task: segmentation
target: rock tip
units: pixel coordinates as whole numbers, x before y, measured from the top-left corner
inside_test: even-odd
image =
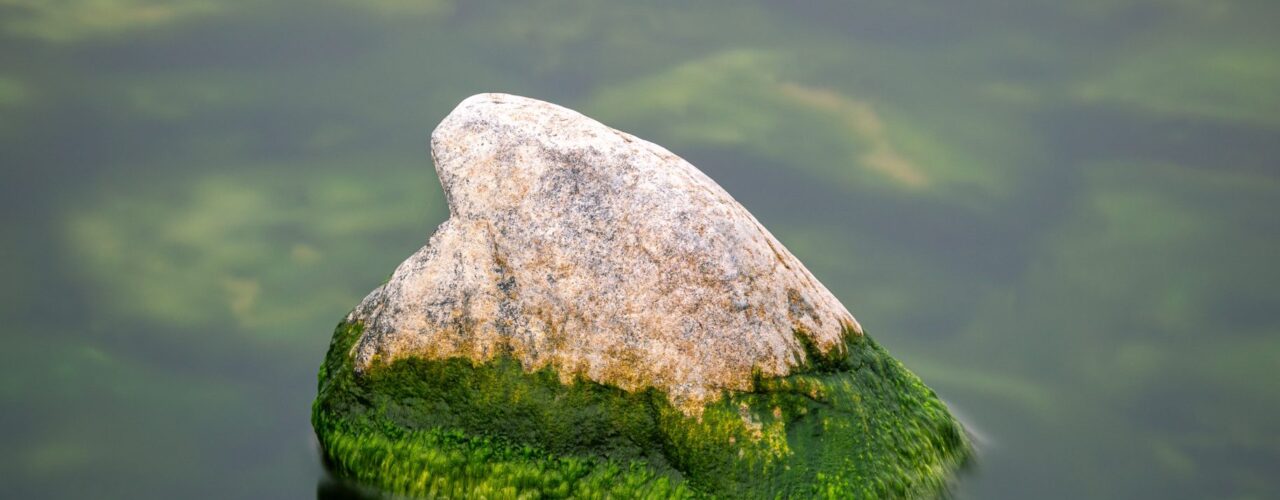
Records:
[[[431,133],[430,142],[433,149],[442,136],[448,133],[457,125],[467,121],[455,119],[457,117],[482,115],[483,116],[503,116],[501,105],[514,103],[527,104],[544,102],[532,98],[498,92],[485,92],[472,95],[464,99],[450,111]]]

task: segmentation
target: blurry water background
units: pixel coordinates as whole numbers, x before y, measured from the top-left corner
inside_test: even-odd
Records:
[[[11,498],[306,498],[325,484],[308,421],[318,365],[336,322],[425,240],[447,214],[427,151],[427,133],[460,100],[479,91],[502,91],[551,100],[668,147],[704,170],[751,210],[831,289],[878,339],[941,394],[981,438],[979,461],[955,488],[961,498],[1280,498],[1280,216],[1280,2],[1227,0],[619,2],[547,0],[508,3],[438,0],[0,0],[0,336],[0,496]]]

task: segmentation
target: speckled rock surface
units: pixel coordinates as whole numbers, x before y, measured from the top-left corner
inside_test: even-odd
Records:
[[[726,390],[750,390],[753,375],[782,376],[806,362],[805,342],[824,353],[845,348],[844,337],[862,335],[861,327],[839,301],[739,203],[697,168],[663,148],[607,126],[571,110],[542,101],[504,94],[480,94],[464,100],[432,133],[431,149],[451,214],[424,247],[399,266],[387,283],[371,292],[347,319],[366,325],[355,347],[356,371],[408,357],[439,359],[465,357],[479,362],[510,354],[529,370],[552,367],[566,382],[576,376],[629,390],[657,387],[686,413],[693,413]]]

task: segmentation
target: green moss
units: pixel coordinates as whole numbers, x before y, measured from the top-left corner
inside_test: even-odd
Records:
[[[928,496],[942,490],[950,473],[969,456],[963,431],[932,392],[868,337],[849,337],[844,355],[822,357],[803,373],[780,378],[757,378],[754,390],[744,393],[728,393],[697,417],[683,415],[656,389],[631,393],[582,379],[566,386],[550,368],[526,373],[517,361],[505,356],[478,366],[464,359],[433,360],[405,359],[355,375],[351,351],[363,328],[357,322],[340,324],[320,373],[320,388],[312,416],[328,464],[339,475],[401,494],[458,497],[745,497],[810,496],[883,498]]]

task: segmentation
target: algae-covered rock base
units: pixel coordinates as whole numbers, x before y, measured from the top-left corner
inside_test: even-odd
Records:
[[[912,498],[937,496],[971,454],[964,431],[932,391],[870,338],[837,299],[744,208],[696,168],[664,149],[549,103],[509,95],[483,94],[465,100],[433,133],[432,152],[452,214],[423,249],[413,255],[338,325],[322,368],[312,419],[327,465],[338,476],[397,495],[457,498],[773,498],[777,497]]]
[[[730,393],[705,408],[700,418],[684,415],[655,390],[630,392],[581,379],[564,385],[552,370],[525,371],[513,358],[501,357],[480,365],[459,357],[445,360],[405,359],[358,376],[354,371],[352,349],[362,330],[360,323],[339,324],[320,374],[320,389],[312,419],[329,465],[337,475],[400,494],[458,498],[582,498],[817,497],[840,498],[926,498],[944,491],[949,476],[970,454],[963,431],[931,390],[867,336],[850,336],[842,355],[822,358],[787,377],[757,379],[751,391]]]

